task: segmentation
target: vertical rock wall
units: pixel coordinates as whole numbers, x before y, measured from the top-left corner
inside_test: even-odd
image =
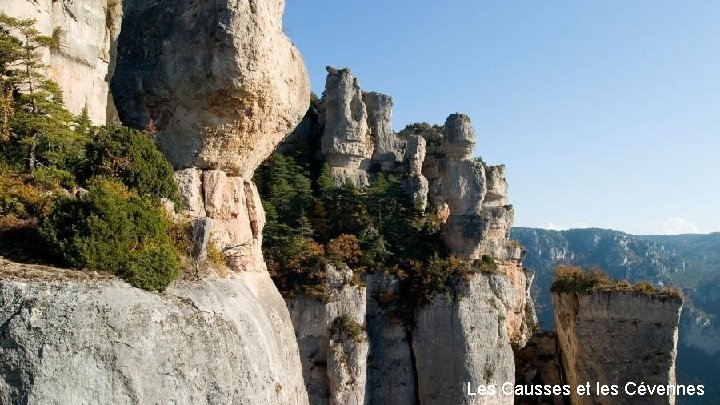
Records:
[[[35,19],[37,29],[44,35],[57,38],[58,46],[44,50],[43,59],[48,66],[48,75],[59,84],[63,92],[64,101],[69,110],[77,114],[86,106],[90,117],[95,124],[111,123],[117,119],[117,114],[111,93],[109,83],[114,71],[116,55],[116,45],[122,19],[122,7],[121,0],[7,0],[0,2],[0,12],[20,19]]]
[[[327,303],[304,295],[286,300],[295,330],[309,399],[311,404],[339,404],[358,405],[366,403],[366,367],[368,348],[368,339],[364,330],[356,336],[340,336],[332,328],[338,318],[345,316],[364,329],[366,322],[366,287],[351,285],[352,271],[347,268],[337,268],[331,264],[326,264],[327,286],[330,292]]]
[[[683,300],[669,297],[658,298],[635,294],[614,292],[596,292],[592,293],[554,293],[552,297],[565,380],[572,388],[590,381],[593,386],[593,396],[579,396],[573,389],[570,403],[577,404],[599,403],[604,404],[675,404],[675,395],[629,396],[624,394],[625,384],[629,382],[650,385],[675,385],[675,365],[679,318]],[[596,383],[619,386],[619,396],[598,396],[593,385]]]

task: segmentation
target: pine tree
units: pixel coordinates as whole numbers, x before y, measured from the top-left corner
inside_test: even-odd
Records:
[[[33,178],[39,165],[54,177],[69,178],[72,167],[78,164],[84,154],[84,146],[90,138],[72,131],[73,116],[63,105],[62,93],[58,84],[44,76],[46,66],[42,62],[40,52],[42,48],[51,46],[56,42],[53,38],[43,35],[34,27],[35,21],[30,19],[24,20],[10,17],[0,13],[0,49],[9,51],[0,58],[0,74],[5,95],[0,107],[1,127],[10,142],[3,152],[7,159],[22,164]],[[6,98],[8,90],[12,92],[12,105],[8,107]]]

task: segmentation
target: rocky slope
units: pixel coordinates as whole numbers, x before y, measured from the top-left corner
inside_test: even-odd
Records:
[[[720,234],[660,236],[639,236],[603,229],[579,229],[564,231],[556,231],[532,228],[512,228],[512,238],[518,240],[528,251],[524,264],[536,272],[532,293],[541,326],[549,330],[555,329],[549,290],[552,279],[552,270],[557,264],[572,263],[583,266],[600,266],[612,277],[634,281],[645,280],[680,287],[686,297],[681,317],[677,361],[677,379],[679,383],[692,384],[704,384],[708,391],[707,397],[720,398],[720,359],[716,342],[720,340],[720,294],[716,291],[720,281],[718,254],[720,250]],[[678,403],[692,403],[705,400],[691,397],[678,398]]]
[[[117,281],[76,283],[62,280],[64,272],[55,269],[55,281],[20,280],[1,273],[0,329],[3,382],[0,397],[19,402],[110,403],[307,403],[297,345],[287,307],[267,274],[260,250],[265,215],[250,176],[256,167],[300,120],[309,103],[309,84],[301,56],[281,31],[284,1],[251,2],[133,1],[116,2],[67,0],[60,2],[2,2],[0,10],[18,17],[41,17],[43,29],[67,34],[58,55],[49,55],[50,69],[61,83],[69,101],[87,100],[97,122],[103,122],[100,112],[109,105],[107,83],[112,82],[112,95],[124,124],[143,129],[151,118],[159,129],[159,144],[175,167],[184,207],[178,218],[191,222],[195,241],[194,263],[201,268],[211,246],[232,271],[227,280],[207,280],[176,286],[163,295],[142,292]],[[109,52],[107,63],[95,60]]]
[[[570,292],[554,293],[552,297],[565,382],[574,387],[591,382],[590,394],[579,395],[576,389],[571,391],[571,403],[576,404],[594,403],[611,404],[632,404],[640,402],[651,404],[675,404],[675,393],[660,395],[639,395],[637,386],[641,384],[652,386],[675,385],[675,363],[679,318],[683,300],[669,297],[650,297],[636,294],[600,291],[592,293],[574,293]],[[607,386],[609,394],[598,392],[597,383]],[[613,384],[617,393],[611,393]]]

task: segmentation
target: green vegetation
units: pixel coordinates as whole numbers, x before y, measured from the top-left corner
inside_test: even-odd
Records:
[[[584,271],[581,267],[569,265],[561,265],[556,268],[554,272],[555,278],[550,290],[555,293],[566,292],[588,293],[599,292],[621,292],[660,298],[667,298],[682,299],[682,294],[677,290],[670,288],[660,290],[647,281],[641,281],[634,284],[628,281],[614,279],[610,277],[600,269],[595,268]]]
[[[342,341],[347,339],[351,339],[357,343],[361,343],[365,340],[364,335],[365,330],[360,324],[353,320],[350,316],[343,314],[335,319],[329,327],[329,332],[330,338],[336,341]]]
[[[40,49],[54,46],[56,38],[43,36],[34,28],[34,20],[20,20],[0,14],[0,243],[0,254],[8,254],[17,258],[45,259],[51,264],[62,264],[84,269],[114,273],[138,287],[150,290],[162,290],[179,275],[182,260],[177,248],[187,249],[187,233],[168,220],[160,207],[160,198],[178,201],[172,168],[152,142],[152,134],[120,127],[93,127],[86,109],[75,117],[65,108],[59,86],[43,75]],[[37,258],[40,251],[48,252],[47,257]]]
[[[421,210],[404,188],[405,179],[398,175],[372,172],[369,187],[359,188],[349,182],[338,185],[325,163],[314,155],[323,129],[318,127],[312,137],[293,141],[293,155],[274,154],[257,170],[254,179],[258,187],[267,216],[267,223],[264,229],[263,250],[271,276],[283,295],[304,294],[325,301],[331,299],[326,283],[326,263],[333,263],[337,266],[346,265],[353,271],[352,284],[362,286],[364,273],[386,273],[394,275],[399,281],[397,293],[384,294],[385,306],[395,318],[411,323],[416,308],[427,303],[438,294],[459,294],[461,285],[479,271],[493,273],[498,271],[498,266],[490,256],[470,263],[449,257],[440,237],[440,219],[432,213]],[[418,124],[407,128],[409,132],[439,129],[426,124]],[[313,104],[305,117],[312,119],[317,113],[317,107]]]

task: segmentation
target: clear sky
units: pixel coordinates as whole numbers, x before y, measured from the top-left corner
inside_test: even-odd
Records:
[[[350,68],[364,90],[390,94],[394,100],[394,126],[397,130],[412,122],[442,123],[449,113],[462,112],[470,116],[479,135],[476,153],[492,164],[506,163],[511,199],[516,211],[515,225],[557,228],[596,226],[641,234],[720,231],[720,6],[717,1],[602,0],[558,1],[402,0],[287,0],[284,28],[303,54],[316,94],[324,89],[325,65]]]

